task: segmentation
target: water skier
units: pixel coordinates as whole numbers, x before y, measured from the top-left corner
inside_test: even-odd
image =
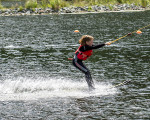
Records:
[[[110,45],[110,42],[105,42],[107,43],[97,45],[93,45],[93,42],[94,38],[92,36],[88,35],[83,35],[79,41],[80,45],[78,49],[76,51],[73,59],[69,58],[71,60],[72,60],[74,66],[85,74],[85,78],[87,82],[89,89],[90,90],[91,90],[95,89],[93,80],[92,79],[89,69],[83,64],[83,61],[90,57],[92,55],[93,51],[93,49],[97,49],[106,45]]]

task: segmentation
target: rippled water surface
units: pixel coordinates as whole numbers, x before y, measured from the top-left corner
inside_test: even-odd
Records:
[[[85,63],[90,70],[95,84],[96,90],[91,92],[88,91],[87,85],[83,74],[74,67],[71,62],[66,59],[69,57],[73,57],[75,51],[79,45],[78,41],[82,35],[87,34],[94,36],[94,43],[97,44],[112,41],[131,32],[150,24],[150,11],[142,11],[140,12],[125,12],[111,13],[89,14],[70,14],[58,15],[36,16],[14,16],[0,17],[0,97],[0,119],[5,120],[19,120],[23,119],[40,120],[99,120],[103,119],[114,120],[125,120],[140,119],[138,120],[150,119],[150,39],[150,26],[142,30],[142,34],[133,34],[133,35],[122,39],[108,46],[95,50],[93,55]],[[113,86],[125,81],[130,81],[129,83],[113,88]],[[82,33],[73,33],[77,29]]]

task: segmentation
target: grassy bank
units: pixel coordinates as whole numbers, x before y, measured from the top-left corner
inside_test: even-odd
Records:
[[[89,6],[89,10],[90,8],[90,6],[95,5],[104,5],[112,7],[111,6],[111,5],[122,4],[135,4],[136,6],[140,6],[145,7],[150,6],[150,0],[26,0],[25,4],[23,6],[19,6],[15,5],[10,7],[16,8],[16,7],[20,9],[26,8],[30,9],[39,8],[47,8],[47,7],[51,8],[55,10],[59,10],[60,8],[73,6],[78,7]],[[1,3],[1,0],[0,2],[0,9],[3,9],[4,8]],[[12,0],[6,0],[9,1],[14,1]]]

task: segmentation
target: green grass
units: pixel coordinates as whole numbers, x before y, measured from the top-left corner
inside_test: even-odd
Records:
[[[23,11],[23,6],[19,6],[18,10],[19,8],[19,11]]]
[[[3,9],[3,7],[0,3],[0,9]]]
[[[113,5],[122,4],[132,4],[134,3],[135,5],[145,7],[150,6],[150,0],[67,0],[69,1],[63,0],[41,0],[37,2],[37,0],[26,0],[24,7],[28,9],[41,8],[47,8],[47,7],[51,8],[55,10],[58,10],[63,7],[75,6],[80,7],[87,6],[89,7],[88,11],[92,10],[91,7],[93,5],[99,5],[97,6],[103,5],[107,6],[111,9],[113,9]],[[4,8],[3,7],[0,3],[0,9]],[[17,6],[22,10],[23,9],[21,5],[21,7]],[[9,1],[16,1],[14,0],[6,0]],[[20,1],[22,0],[17,0]]]
[[[0,1],[0,9],[3,9],[3,6],[1,4],[1,0]]]
[[[37,5],[37,0],[28,0],[25,4],[25,8],[29,9],[36,8],[38,4]]]
[[[126,4],[124,3],[129,4],[133,4],[133,3],[137,5],[141,5],[147,7],[145,6],[150,5],[150,0],[72,0],[72,3],[78,6],[82,5],[83,3],[86,7],[86,5],[90,6],[88,5],[106,5],[110,4],[108,5],[112,4],[110,5],[121,4]]]
[[[58,10],[63,7],[67,7],[71,5],[66,1],[62,0],[49,0],[48,8],[49,7],[50,7],[55,10]]]
[[[148,0],[141,0],[141,3],[142,7],[146,7],[150,1]]]
[[[52,10],[58,10],[63,7],[69,7],[70,6],[69,2],[68,2],[64,0],[42,0],[38,3],[38,7],[44,8],[48,8],[47,7],[54,9]]]

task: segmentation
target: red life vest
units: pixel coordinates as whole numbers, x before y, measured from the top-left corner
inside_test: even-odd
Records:
[[[78,49],[77,49],[75,53],[79,53],[77,54],[77,58],[81,60],[85,60],[92,55],[93,51],[91,50],[86,51],[84,52],[80,51],[80,49],[82,46],[81,44]]]

